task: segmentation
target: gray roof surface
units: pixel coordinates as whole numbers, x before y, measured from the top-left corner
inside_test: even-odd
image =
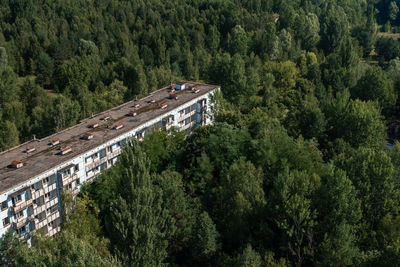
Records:
[[[187,82],[188,87],[194,86],[200,89],[200,93],[194,94],[189,90],[177,91],[174,93],[180,96],[178,100],[168,98],[170,93],[169,86],[158,90],[143,98],[136,101],[132,100],[119,106],[95,115],[93,117],[84,119],[78,124],[47,137],[37,140],[30,141],[0,153],[0,193],[3,193],[21,184],[38,175],[58,166],[64,162],[84,153],[141,125],[188,102],[217,88],[219,86]],[[24,166],[18,169],[8,167],[14,159],[23,161]],[[73,151],[65,155],[59,155],[60,147],[70,146]],[[82,140],[81,136],[88,132],[93,133],[94,137],[90,140]],[[118,122],[124,122],[124,127],[118,130],[112,129],[112,126]],[[60,144],[55,146],[51,146],[51,140],[55,138],[60,138]],[[25,152],[26,148],[31,145],[35,146],[36,150],[30,153]],[[135,117],[125,116],[133,109],[137,110],[137,114]],[[111,116],[110,120],[104,122],[103,118],[107,113]],[[158,108],[161,103],[167,103],[168,107],[164,109]],[[95,121],[100,125],[96,128],[89,128]],[[156,103],[148,103],[151,98],[155,99]],[[137,108],[133,108],[136,103],[141,105]]]

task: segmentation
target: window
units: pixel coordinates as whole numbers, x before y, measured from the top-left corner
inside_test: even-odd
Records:
[[[187,114],[190,112],[190,107],[187,107],[187,109],[186,107],[184,111],[186,115]]]
[[[79,164],[76,164],[74,167],[74,172],[78,172],[79,170]]]
[[[26,229],[26,227],[24,226],[19,229],[18,230],[18,234],[20,235],[24,233],[25,233]]]
[[[42,206],[40,205],[44,204],[44,196],[42,196],[40,197],[35,200],[35,204],[38,206]]]
[[[23,217],[24,215],[23,209],[22,211],[18,212],[16,215],[17,219]]]
[[[48,193],[49,200],[51,200],[55,198],[56,196],[57,198],[57,190],[56,189]]]
[[[31,190],[28,190],[26,191],[25,200],[29,200],[32,199],[32,195]]]
[[[22,200],[22,197],[20,193],[19,195],[18,195],[14,197],[13,198],[13,202],[14,204]]]
[[[34,184],[35,191],[36,190],[38,190],[42,188],[43,186],[43,185],[42,181],[40,181]]]
[[[100,151],[99,150],[100,157],[101,159],[105,157],[106,155],[106,150],[104,149]]]
[[[44,220],[46,217],[46,211],[41,212],[40,214],[36,215],[36,217],[39,221],[39,222]]]
[[[100,166],[100,170],[103,170],[107,168],[107,166],[106,162],[102,163]]]
[[[51,207],[47,209],[47,211],[50,215],[51,214],[55,212],[58,210],[58,205],[56,205],[58,204],[54,205]]]
[[[92,158],[93,157],[90,156],[86,157],[85,162],[86,163],[91,163],[92,162]]]
[[[31,216],[34,212],[32,205],[31,207],[30,205],[27,209],[27,216]]]
[[[7,218],[3,219],[3,227],[5,227],[9,225],[10,223],[10,218],[9,217],[5,217]]]
[[[4,210],[8,208],[8,202],[7,201],[3,201],[1,204],[1,209]]]
[[[41,181],[43,181],[43,183],[48,183],[49,181],[49,177],[47,177]]]
[[[49,181],[49,185],[51,185],[55,183],[56,183],[56,175],[54,174],[52,175],[49,177],[48,176]]]

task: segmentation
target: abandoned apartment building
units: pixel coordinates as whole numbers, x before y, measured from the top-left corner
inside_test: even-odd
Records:
[[[61,215],[61,204],[60,195],[63,190],[70,190],[74,196],[78,194],[82,184],[92,181],[102,172],[115,164],[125,142],[132,137],[142,140],[145,135],[158,128],[168,131],[173,127],[189,134],[197,127],[212,123],[212,100],[214,92],[219,91],[219,86],[187,82],[178,82],[167,87],[160,89],[141,99],[131,101],[86,119],[74,126],[42,139],[35,139],[0,153],[0,201],[1,205],[0,220],[0,236],[3,236],[10,227],[14,229],[20,239],[26,239],[30,244],[32,235],[39,229],[51,237],[60,230]]]

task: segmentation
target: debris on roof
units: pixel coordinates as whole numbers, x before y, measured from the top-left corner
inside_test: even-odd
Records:
[[[17,160],[13,160],[15,161],[12,161],[10,165],[14,168],[20,168],[24,166],[22,165],[24,165],[22,161]]]
[[[53,138],[51,141],[51,145],[54,146],[59,144],[60,143],[60,139],[58,138]]]
[[[105,121],[109,121],[107,120],[111,119],[110,114],[105,114],[104,118],[102,119]]]
[[[62,147],[60,150],[60,154],[63,155],[67,154],[68,153],[72,152],[72,150],[70,146],[64,146],[66,147]]]
[[[179,99],[177,94],[170,94],[169,97],[169,99],[173,99],[178,100]]]
[[[28,146],[26,148],[26,153],[30,153],[36,150],[36,148],[32,145]]]
[[[93,138],[93,134],[91,133],[85,133],[82,137],[82,139],[87,140],[89,140]]]
[[[123,122],[120,122],[116,123],[113,127],[113,129],[117,130],[123,128],[124,127],[124,123]]]

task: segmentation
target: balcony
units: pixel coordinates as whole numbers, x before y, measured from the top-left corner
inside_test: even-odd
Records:
[[[20,241],[21,240],[27,240],[32,237],[32,234],[28,232],[26,232],[22,234],[19,236]]]
[[[26,223],[32,220],[34,218],[30,217],[21,217],[23,218],[15,219],[17,220],[13,222],[13,226],[16,230],[26,225]]]
[[[46,209],[51,207],[58,203],[58,198],[56,197],[46,203],[46,205],[45,203]]]
[[[44,188],[44,193],[49,193],[49,192],[54,190],[55,188],[56,190],[56,183],[52,183],[54,184],[48,186]]]
[[[15,214],[29,206],[32,205],[32,201],[34,200],[30,199],[28,200],[27,200],[16,206],[12,206],[11,208],[13,213]]]
[[[195,125],[195,121],[193,121],[181,127],[180,130],[182,131],[192,127]]]
[[[46,206],[47,205],[43,204],[42,205],[34,207],[34,215],[37,215],[46,210]]]
[[[44,195],[45,193],[44,189],[42,188],[40,189],[39,189],[32,193],[33,200],[34,199],[36,199]]]
[[[98,158],[90,163],[86,165],[85,169],[87,170],[85,171],[88,171],[98,166],[107,161],[107,157],[102,157],[104,158]],[[113,153],[108,153],[108,155],[112,154]],[[120,149],[119,150],[120,152]]]
[[[110,151],[107,155],[108,160],[109,159],[111,159],[115,157],[120,155],[122,151],[121,152],[121,148],[116,148],[118,149],[114,149],[111,153]]]
[[[72,189],[72,194],[75,196],[79,194],[80,191],[78,187],[76,187],[73,191]]]
[[[52,229],[48,231],[47,235],[49,236],[53,236],[54,235],[60,231],[60,226],[57,227]]]
[[[68,177],[70,178],[64,179],[63,178],[62,184],[63,182],[63,186],[65,186],[71,183],[77,179],[77,175],[75,173],[75,175]]]

